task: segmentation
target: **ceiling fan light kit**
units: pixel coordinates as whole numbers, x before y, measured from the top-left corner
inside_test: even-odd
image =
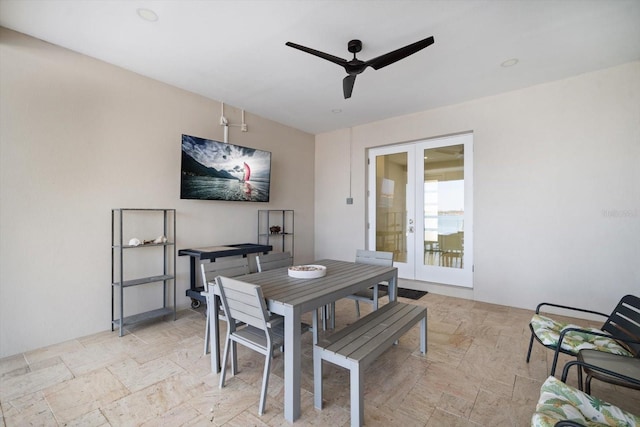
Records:
[[[355,82],[356,76],[364,71],[369,66],[376,70],[392,64],[413,54],[429,46],[434,43],[434,37],[431,36],[424,39],[377,57],[367,61],[363,61],[356,58],[356,54],[362,50],[362,42],[356,39],[349,41],[347,46],[349,52],[353,53],[353,57],[350,61],[310,48],[291,42],[287,42],[286,45],[329,61],[343,67],[348,74],[343,80],[343,88],[344,98],[347,99],[351,97]]]

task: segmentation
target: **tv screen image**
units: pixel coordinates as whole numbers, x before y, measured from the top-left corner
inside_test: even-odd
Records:
[[[271,154],[270,152],[182,134],[181,188],[181,199],[220,200],[237,201],[268,202],[270,193]]]

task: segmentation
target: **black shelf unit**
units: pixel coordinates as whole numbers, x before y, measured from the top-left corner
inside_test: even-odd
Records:
[[[281,209],[279,210],[272,209],[270,210],[258,210],[258,243],[273,246],[273,252],[284,252],[289,251],[294,258],[294,210]],[[273,226],[280,226],[280,231],[273,233],[269,230]]]

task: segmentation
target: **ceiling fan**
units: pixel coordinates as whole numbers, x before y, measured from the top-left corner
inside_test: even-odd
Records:
[[[319,57],[344,67],[348,75],[343,80],[343,86],[344,98],[347,99],[351,97],[356,76],[361,73],[369,66],[376,70],[392,64],[429,46],[434,43],[434,38],[432,36],[377,57],[367,61],[363,61],[356,58],[356,54],[362,50],[362,42],[359,40],[352,40],[348,42],[348,51],[353,53],[353,59],[349,61],[317,50],[300,45],[287,41],[286,45]]]

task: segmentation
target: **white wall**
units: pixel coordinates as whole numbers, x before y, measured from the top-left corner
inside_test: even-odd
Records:
[[[365,158],[367,148],[469,131],[474,132],[474,250],[475,270],[473,291],[466,296],[477,300],[532,309],[538,302],[549,300],[610,311],[623,294],[640,292],[640,88],[640,61],[613,68],[461,104],[354,127],[349,148],[349,129],[316,135],[316,236],[315,245],[316,256],[352,259],[356,249],[365,247]],[[348,167],[351,150],[353,206],[345,205],[345,197],[349,190]],[[456,289],[425,284],[427,290],[451,293]]]
[[[110,329],[110,257],[111,209],[116,207],[177,208],[177,248],[185,248],[257,241],[257,209],[296,209],[295,261],[308,262],[313,259],[314,136],[247,113],[248,133],[231,128],[229,142],[272,151],[272,190],[270,203],[255,203],[179,200],[180,183],[181,133],[223,140],[223,128],[219,126],[220,103],[175,88],[104,63],[2,28],[0,32],[0,357]],[[188,286],[188,257],[177,257],[178,304],[180,308],[190,305],[184,293]],[[225,105],[225,114],[233,124],[240,121],[240,110]]]

